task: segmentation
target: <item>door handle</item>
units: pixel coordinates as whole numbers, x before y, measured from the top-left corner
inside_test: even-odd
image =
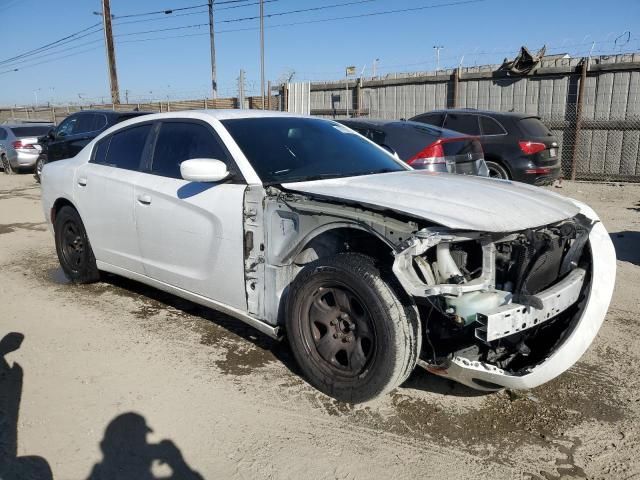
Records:
[[[82,187],[85,187],[87,184],[87,179],[84,177],[82,177],[78,179],[78,185]]]
[[[139,195],[137,198],[138,202],[144,205],[150,205],[152,201],[150,196],[148,195]]]

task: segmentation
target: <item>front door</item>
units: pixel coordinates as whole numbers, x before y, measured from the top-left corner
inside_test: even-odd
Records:
[[[162,282],[240,309],[246,309],[243,255],[243,202],[246,185],[237,179],[218,183],[198,183],[182,180],[180,173],[180,162],[195,158],[209,158],[224,161],[232,171],[232,160],[212,127],[202,121],[172,120],[161,122],[147,174],[138,180],[135,189],[135,203],[138,237],[146,275]]]

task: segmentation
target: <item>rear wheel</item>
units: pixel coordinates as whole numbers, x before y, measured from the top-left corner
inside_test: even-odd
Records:
[[[14,173],[14,171],[7,157],[3,154],[0,158],[0,162],[2,165],[5,174],[10,175]]]
[[[373,399],[402,383],[412,371],[417,361],[421,340],[418,314],[415,306],[388,275],[377,267],[371,258],[358,254],[347,253],[316,261],[305,267],[294,280],[289,295],[286,320],[287,335],[296,360],[310,383],[324,393],[342,401],[357,403]]]
[[[77,211],[72,206],[63,206],[56,215],[54,226],[56,249],[60,264],[66,275],[75,283],[90,283],[98,281],[100,277],[93,252],[82,221]]]
[[[37,182],[40,183],[41,181],[41,177],[42,169],[45,163],[43,158],[40,156],[37,160],[35,167],[34,176]]]
[[[493,161],[485,161],[486,164],[489,171],[489,175],[491,178],[504,179],[509,179],[510,177],[508,172],[505,167],[498,163]]]

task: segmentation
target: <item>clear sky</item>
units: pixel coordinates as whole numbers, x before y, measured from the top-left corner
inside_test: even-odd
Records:
[[[293,80],[329,80],[343,77],[346,65],[354,65],[370,77],[376,57],[378,73],[434,70],[436,64],[435,45],[441,45],[440,68],[501,62],[505,56],[512,57],[523,44],[535,50],[546,43],[551,53],[567,52],[573,55],[587,55],[595,40],[594,54],[640,51],[640,0],[385,0],[266,0],[265,15],[324,7],[314,10],[273,16],[265,18],[266,60],[266,78],[274,82],[293,73]],[[110,99],[103,34],[98,26],[45,50],[12,60],[7,60],[87,28],[101,21],[101,0],[0,0],[0,105],[32,104],[37,96],[40,103],[93,102]],[[125,16],[205,4],[207,0],[111,0],[116,46],[116,58],[122,101],[127,90],[130,101],[151,98],[157,100],[199,98],[210,94],[210,70],[208,26],[198,26],[209,22],[205,7],[177,10],[170,14]],[[245,69],[247,93],[260,93],[259,43],[258,20],[254,18],[260,13],[256,0],[215,0],[216,44],[219,93],[221,97],[236,96],[239,70]],[[393,10],[409,10],[377,15],[368,15]]]

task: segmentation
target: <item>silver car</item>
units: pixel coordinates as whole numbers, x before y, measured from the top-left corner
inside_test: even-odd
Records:
[[[0,162],[5,173],[8,174],[21,170],[33,170],[42,148],[38,143],[38,138],[46,135],[53,126],[52,124],[42,123],[37,124],[20,124],[0,125],[0,151],[5,153],[0,154]]]

